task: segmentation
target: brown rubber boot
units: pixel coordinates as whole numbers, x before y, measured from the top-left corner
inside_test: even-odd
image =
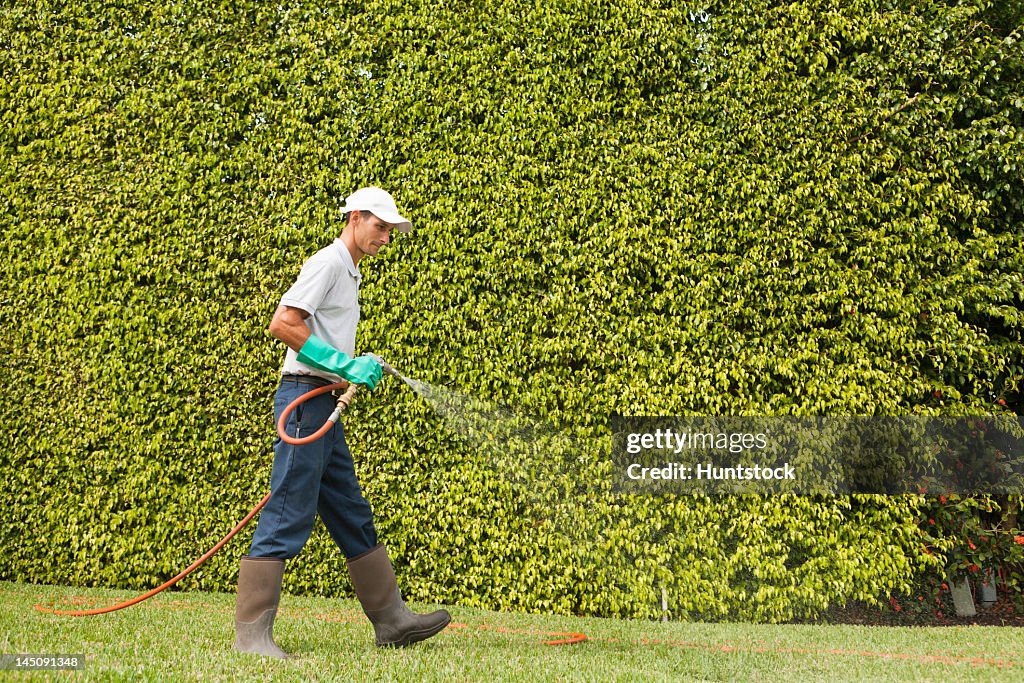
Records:
[[[413,613],[406,606],[398,588],[393,568],[386,549],[382,544],[372,550],[348,562],[348,568],[356,594],[366,615],[373,624],[377,647],[401,647],[430,638],[445,628],[451,620],[450,614],[443,609],[424,615]]]
[[[279,658],[288,658],[288,654],[276,645],[273,639],[272,630],[279,602],[285,563],[283,559],[244,556],[240,564],[235,620],[236,636],[234,650]]]

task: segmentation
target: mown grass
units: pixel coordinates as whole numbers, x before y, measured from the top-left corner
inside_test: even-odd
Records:
[[[105,615],[77,618],[40,613],[35,604],[68,608],[73,602],[84,607],[105,606],[133,595],[122,591],[29,585],[0,582],[0,653],[85,654],[85,670],[72,672],[0,673],[15,680],[228,680],[535,681],[558,680],[617,681],[1017,681],[1024,680],[1024,633],[1020,629],[991,627],[897,628],[825,625],[781,625],[661,623],[497,613],[454,607],[452,627],[433,640],[403,650],[379,650],[373,645],[371,628],[354,601],[284,596],[275,632],[278,643],[296,656],[288,661],[269,660],[232,652],[234,595],[229,594],[165,593],[135,607]],[[552,646],[543,643],[563,632],[586,632],[589,641],[578,645]]]

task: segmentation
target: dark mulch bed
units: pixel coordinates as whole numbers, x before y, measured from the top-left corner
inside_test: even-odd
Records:
[[[1000,595],[996,603],[989,607],[976,605],[977,615],[973,617],[957,617],[951,604],[942,604],[936,614],[936,610],[902,608],[898,611],[889,606],[882,607],[860,604],[850,604],[844,607],[832,607],[814,623],[847,624],[882,626],[925,626],[929,627],[974,625],[991,626],[1024,627],[1024,611],[1018,607],[1005,595]]]

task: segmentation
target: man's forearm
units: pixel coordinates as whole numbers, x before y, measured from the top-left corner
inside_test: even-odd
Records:
[[[312,333],[305,321],[309,314],[301,309],[285,306],[279,306],[275,312],[268,330],[272,336],[279,340],[298,353]]]

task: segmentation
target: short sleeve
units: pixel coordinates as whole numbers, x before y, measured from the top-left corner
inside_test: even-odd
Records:
[[[311,315],[315,313],[336,281],[337,277],[336,271],[326,259],[314,257],[304,264],[297,279],[290,289],[284,294],[281,300],[281,305],[289,306],[303,310]]]

